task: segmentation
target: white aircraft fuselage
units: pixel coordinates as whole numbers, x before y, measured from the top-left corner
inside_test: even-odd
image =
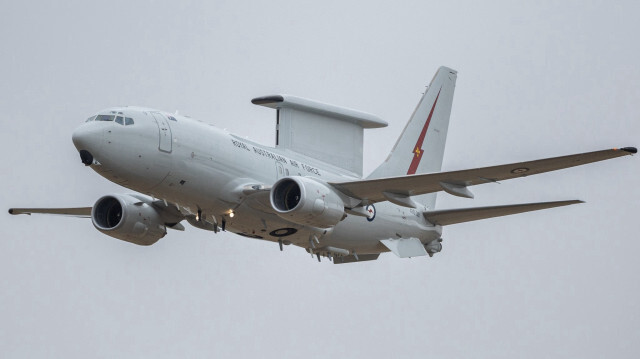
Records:
[[[311,228],[288,221],[273,213],[267,196],[259,200],[247,199],[242,190],[248,183],[271,184],[286,176],[306,176],[321,182],[341,182],[361,179],[339,168],[290,151],[264,146],[239,137],[206,123],[178,115],[171,115],[161,111],[137,107],[124,107],[101,111],[102,116],[118,115],[133,119],[134,124],[126,126],[112,121],[87,121],[74,131],[72,138],[77,150],[90,152],[94,160],[89,166],[106,179],[130,189],[179,206],[182,211],[195,214],[200,210],[203,220],[220,225],[224,221],[226,230],[240,235],[297,245],[303,248],[329,246],[357,253],[377,253],[389,251],[379,240],[394,238],[418,238],[423,244],[441,237],[441,226],[428,223],[420,212],[428,208],[406,208],[387,202],[377,203],[368,209],[370,216],[349,215],[331,229]],[[310,238],[314,235],[319,238],[317,242],[310,245]]]

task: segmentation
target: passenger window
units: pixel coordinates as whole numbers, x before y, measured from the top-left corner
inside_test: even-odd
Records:
[[[134,123],[134,120],[132,118],[128,117],[126,117],[125,120],[125,124],[126,126],[131,125],[135,124]]]
[[[98,115],[95,120],[98,121],[114,121],[115,117],[114,115]]]
[[[124,125],[124,118],[120,116],[117,116],[115,120],[115,122],[121,125]]]

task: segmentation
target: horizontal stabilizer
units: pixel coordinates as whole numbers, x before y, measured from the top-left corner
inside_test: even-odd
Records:
[[[88,218],[91,217],[91,213],[92,207],[83,207],[79,208],[13,208],[9,209],[9,213],[14,215],[23,214],[48,214],[63,215],[79,217],[84,217]]]
[[[398,239],[393,239],[381,240],[380,242],[396,255],[401,258],[405,258],[423,256],[427,255],[427,251],[419,239],[415,238],[402,238]]]
[[[498,206],[481,207],[458,209],[440,210],[423,212],[424,217],[431,223],[444,226],[454,224],[491,218],[504,216],[521,213],[563,206],[581,203],[585,202],[578,200],[546,202]]]

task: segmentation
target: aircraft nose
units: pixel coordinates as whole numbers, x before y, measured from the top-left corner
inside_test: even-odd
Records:
[[[74,145],[79,152],[81,159],[82,163],[88,166],[92,164],[94,159],[92,153],[99,144],[100,139],[99,136],[95,129],[91,129],[88,125],[83,125],[76,129],[72,134],[72,141]]]
[[[73,131],[72,136],[72,143],[73,141],[75,147],[79,150],[85,149],[87,145],[90,136],[89,135],[89,131],[87,131],[86,126],[81,126]]]

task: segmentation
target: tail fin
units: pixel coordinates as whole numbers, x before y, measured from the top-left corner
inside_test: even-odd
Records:
[[[386,160],[367,177],[370,179],[437,172],[441,170],[442,163],[457,74],[455,70],[445,67],[440,67],[434,76],[429,86]],[[414,199],[425,204],[432,209],[435,204],[435,194],[428,194]]]

